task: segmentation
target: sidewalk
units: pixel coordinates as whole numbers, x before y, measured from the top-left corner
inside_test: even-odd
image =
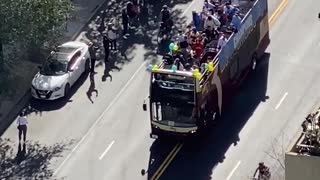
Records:
[[[34,62],[24,61],[17,65],[12,71],[13,80],[14,84],[10,85],[16,90],[11,98],[7,98],[6,94],[1,95],[0,98],[1,103],[0,110],[0,137],[2,134],[11,123],[18,113],[27,103],[31,97],[30,92],[30,87],[31,81],[34,75],[37,71],[38,64],[32,63]],[[76,11],[74,13],[73,18],[68,21],[66,29],[67,30],[62,40],[65,41],[72,40],[76,39],[79,34],[84,30],[96,14],[100,13],[99,11],[103,9],[109,13],[107,17],[111,17],[112,13],[114,9],[119,8],[115,6],[116,0],[72,0],[76,7]]]

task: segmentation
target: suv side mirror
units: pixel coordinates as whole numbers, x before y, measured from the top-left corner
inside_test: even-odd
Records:
[[[143,110],[146,111],[147,111],[147,104],[145,102],[143,105]]]

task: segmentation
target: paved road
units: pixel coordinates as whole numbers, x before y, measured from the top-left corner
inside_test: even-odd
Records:
[[[234,102],[231,109],[227,112],[222,125],[212,133],[210,137],[202,142],[186,143],[161,179],[190,179],[205,180],[210,179],[243,180],[250,179],[259,161],[265,161],[271,168],[275,180],[283,179],[283,172],[277,159],[283,162],[282,148],[286,148],[299,129],[304,117],[316,107],[320,105],[319,99],[320,81],[319,77],[320,67],[318,62],[320,35],[320,23],[317,18],[319,2],[289,1],[288,6],[274,25],[271,32],[271,44],[268,49],[269,57],[265,58],[265,62],[259,65],[257,72],[246,82]],[[304,24],[297,27],[297,22]],[[271,159],[270,155],[279,157]]]
[[[127,59],[115,55],[116,62],[112,61],[108,63],[107,70],[110,76],[103,78],[103,64],[99,63],[95,77],[95,85],[99,92],[98,97],[93,94],[93,105],[89,100],[86,93],[90,86],[90,82],[85,75],[73,90],[73,95],[66,100],[51,102],[31,102],[29,109],[30,113],[28,117],[30,121],[28,135],[27,157],[23,166],[15,167],[8,166],[4,171],[0,172],[0,180],[5,174],[14,179],[21,177],[40,177],[44,179],[51,179],[53,172],[57,178],[74,179],[145,179],[150,178],[163,161],[175,144],[171,142],[155,142],[148,137],[149,130],[148,114],[142,111],[142,101],[148,93],[148,74],[145,70],[148,63],[155,61],[158,57],[152,53],[152,40],[154,28],[149,25],[148,30],[144,30],[126,43],[130,45],[126,51]],[[193,170],[186,171],[179,166],[170,166],[164,177],[170,176],[174,177],[178,175],[172,171],[186,174],[194,172],[197,179],[210,174],[218,157],[225,152],[228,147],[237,137],[237,126],[219,134],[229,139],[222,145],[215,141],[209,141],[210,147],[205,144],[200,144],[201,149],[196,148],[191,151],[186,145],[177,156],[185,160],[183,168],[189,169],[192,163],[201,162],[201,170],[197,171]],[[280,77],[266,74],[271,71],[261,65],[260,69],[264,69],[265,75],[254,78],[248,82],[260,82],[254,85],[255,89],[244,90],[237,100],[234,106],[239,107],[242,99],[251,94],[254,90],[259,96],[251,97],[252,101],[247,108],[232,112],[225,118],[230,120],[239,114],[250,114],[242,119],[244,124],[249,115],[255,111],[254,117],[261,117],[269,103],[275,103],[281,98],[271,93],[270,88],[274,86],[277,81],[269,82],[270,78],[276,79]],[[181,23],[190,19],[192,9],[200,9],[202,4],[198,3],[191,4],[191,0],[180,0],[173,5],[178,16],[176,21]],[[217,168],[217,177],[222,177],[232,169],[234,159],[225,159],[223,166]],[[4,134],[2,138],[8,138],[12,141],[16,141],[16,127],[13,123]],[[243,146],[251,135],[248,131],[245,135],[240,134],[240,141],[236,147]],[[250,118],[246,127],[256,127],[259,122],[270,124],[265,120],[259,119],[255,121]],[[270,97],[263,105],[259,104],[265,96],[266,88]],[[148,169],[148,174],[142,177],[140,173],[141,169]],[[16,150],[13,142],[3,142],[10,145],[14,154]],[[287,75],[283,70],[273,69],[273,71]],[[158,11],[161,6],[160,1],[153,10]],[[278,68],[278,64],[272,66],[272,60],[268,66]],[[229,157],[228,153],[235,150],[230,149],[225,156]],[[215,150],[217,146],[222,147],[219,151]],[[294,94],[289,91],[288,98]],[[263,135],[260,139],[255,139],[255,141],[263,140]],[[194,161],[190,161],[190,156],[194,157]],[[257,125],[249,125],[253,121]],[[229,156],[239,156],[235,153]],[[276,29],[276,24],[274,32],[281,31]],[[270,59],[275,57],[272,53]],[[296,89],[301,86],[291,88]],[[22,167],[27,167],[21,171]],[[275,89],[271,91],[276,93]]]
[[[41,179],[51,179],[53,174],[56,178],[77,179],[146,179],[149,175],[141,176],[140,171],[149,167],[150,158],[155,170],[175,144],[168,143],[154,143],[149,137],[150,127],[147,113],[142,111],[142,102],[148,93],[149,78],[146,65],[154,62],[160,58],[154,53],[154,44],[155,31],[158,27],[152,24],[145,25],[134,35],[130,36],[126,43],[120,51],[122,55],[111,55],[110,61],[105,69],[102,61],[97,64],[97,73],[94,77],[95,81],[90,83],[88,76],[84,76],[74,87],[70,98],[51,102],[32,101],[27,109],[29,122],[27,152],[19,167],[14,165],[15,161],[14,157],[17,150],[17,130],[14,122],[1,137],[9,140],[0,141],[0,149],[9,148],[6,155],[13,158],[1,159],[2,166],[0,172],[0,179],[16,179],[29,177],[37,177]],[[201,8],[202,4],[189,0],[180,0],[168,4],[173,10],[176,17],[176,22],[178,26],[190,20],[192,10]],[[156,19],[164,2],[157,1],[152,8],[153,12],[149,19]],[[87,90],[94,84],[98,92],[98,97],[93,93],[92,97],[93,103],[87,98]],[[157,149],[151,154],[150,149]],[[150,167],[148,172],[152,172],[153,167]]]

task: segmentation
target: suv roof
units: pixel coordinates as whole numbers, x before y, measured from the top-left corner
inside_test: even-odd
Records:
[[[69,61],[71,56],[72,55],[80,48],[72,47],[59,46],[55,51],[53,51],[49,57],[49,58],[53,59],[53,58],[57,60],[65,60]]]

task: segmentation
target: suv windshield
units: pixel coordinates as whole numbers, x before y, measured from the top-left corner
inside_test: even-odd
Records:
[[[40,74],[48,76],[53,76],[62,75],[66,73],[67,71],[67,66],[68,62],[66,60],[48,59],[41,69],[40,72]]]

